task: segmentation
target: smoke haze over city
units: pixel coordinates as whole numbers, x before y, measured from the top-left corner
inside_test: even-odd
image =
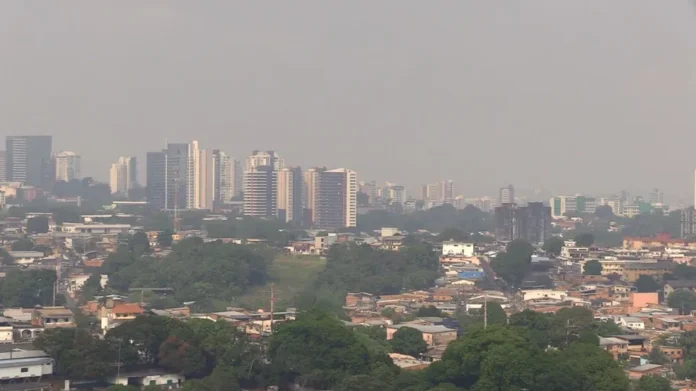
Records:
[[[81,154],[83,175],[107,180],[110,164],[121,156],[137,156],[144,164],[146,152],[165,148],[165,143],[197,140],[206,148],[220,148],[243,160],[253,149],[273,149],[292,165],[348,167],[356,171],[360,180],[392,181],[414,189],[421,184],[453,178],[459,193],[469,196],[497,195],[498,188],[513,182],[520,192],[541,188],[558,193],[664,190],[666,198],[687,203],[693,198],[696,89],[696,18],[689,2],[644,0],[582,1],[534,0],[521,2],[425,1],[408,0],[343,2],[301,1],[268,3],[214,0],[209,1],[97,2],[81,1],[59,2],[28,1],[0,3],[0,135],[52,134],[55,151],[68,150]]]

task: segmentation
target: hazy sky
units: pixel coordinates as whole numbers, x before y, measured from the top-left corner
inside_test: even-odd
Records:
[[[696,161],[696,13],[688,0],[504,0],[256,1],[210,0],[200,1],[0,1],[0,135],[53,134],[55,150],[70,149],[82,154],[84,174],[107,180],[109,164],[119,156],[137,155],[144,178],[145,151],[162,149],[167,138],[172,142],[198,139],[204,147],[221,149],[243,158],[253,149],[275,149],[290,165],[348,167],[357,170],[360,179],[399,182],[410,186],[450,178],[456,181],[456,191],[470,197],[497,193],[497,188],[510,182],[523,189],[543,188],[560,193],[663,189],[670,198],[691,199]]]

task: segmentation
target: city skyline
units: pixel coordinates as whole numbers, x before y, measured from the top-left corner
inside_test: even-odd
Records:
[[[83,174],[107,182],[109,164],[126,154],[144,162],[146,151],[162,148],[162,140],[195,139],[239,157],[256,148],[275,149],[296,166],[308,167],[319,162],[331,167],[350,166],[365,178],[402,184],[414,192],[421,184],[452,178],[464,195],[494,195],[503,184],[514,183],[520,193],[538,188],[565,194],[662,188],[667,199],[691,200],[691,184],[684,180],[696,165],[687,159],[693,140],[691,108],[696,97],[694,15],[688,1],[657,5],[648,0],[619,0],[610,3],[568,4],[540,0],[513,9],[504,4],[452,2],[437,7],[413,1],[375,5],[368,14],[355,4],[336,6],[308,1],[279,5],[271,16],[262,4],[214,1],[207,7],[176,1],[156,4],[43,4],[42,12],[21,2],[0,5],[0,45],[4,54],[0,114],[1,135],[52,134],[56,150],[73,150],[83,157]],[[657,165],[645,160],[657,135],[670,146]],[[79,62],[80,53],[91,53],[91,62]]]

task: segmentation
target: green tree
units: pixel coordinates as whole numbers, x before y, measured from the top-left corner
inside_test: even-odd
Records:
[[[58,375],[79,379],[102,379],[113,371],[112,363],[117,359],[106,342],[92,336],[86,329],[52,329],[44,331],[34,342],[34,347],[43,350],[55,361],[54,370]]]
[[[661,365],[668,364],[670,361],[669,357],[663,353],[661,349],[657,346],[656,346],[651,349],[651,350],[648,356],[648,359],[651,364],[656,364]]]
[[[640,275],[635,284],[637,291],[642,293],[645,292],[658,292],[661,288],[660,284],[651,276],[647,275]]]
[[[28,233],[32,234],[43,233],[47,233],[49,229],[49,222],[47,217],[43,216],[37,216],[27,220],[27,224],[26,229]]]
[[[157,241],[160,246],[165,247],[171,247],[173,243],[173,232],[170,230],[164,230],[159,233],[157,237]]]
[[[12,251],[31,251],[34,247],[34,243],[31,239],[27,238],[24,238],[17,240],[11,244],[11,247]]]
[[[679,310],[680,314],[688,314],[692,312],[690,311],[696,310],[696,294],[688,290],[680,290],[673,291],[669,296],[667,301],[669,306]]]
[[[144,254],[150,252],[150,244],[146,234],[139,231],[132,235],[129,239],[128,243],[130,251],[136,254]]]
[[[120,385],[114,385],[110,386],[107,390],[110,391],[139,391],[139,389],[137,386],[129,385],[122,385],[118,384]]]
[[[483,321],[484,313],[487,318],[487,325],[503,325],[507,324],[507,315],[500,304],[496,302],[490,302],[485,305],[487,307],[486,309],[482,308],[479,311],[479,315]]]
[[[670,381],[666,378],[660,376],[654,375],[647,375],[641,377],[638,386],[638,391],[669,391],[673,390]]]
[[[190,343],[182,340],[174,336],[171,336],[160,346],[158,356],[160,365],[172,369],[189,377],[202,377],[206,372],[207,364],[205,355],[201,348]]]
[[[400,327],[394,334],[392,338],[389,342],[394,352],[404,354],[415,357],[418,357],[427,350],[427,345],[423,338],[422,332],[416,329],[409,327]]]
[[[574,240],[575,240],[577,246],[582,247],[589,247],[593,245],[595,239],[593,234],[589,233],[583,233],[578,235],[577,235]]]
[[[543,249],[545,251],[549,254],[556,256],[560,255],[561,252],[564,245],[564,239],[558,236],[551,236],[544,242]]]
[[[610,206],[606,205],[601,205],[596,207],[595,212],[595,216],[601,219],[610,219],[614,217],[613,209]]]
[[[298,316],[297,320],[279,325],[271,337],[268,355],[278,383],[282,387],[292,383],[296,383],[302,386],[324,389],[332,388],[349,376],[367,374],[370,368],[369,356],[366,347],[358,342],[356,335],[346,327],[338,320],[324,313],[315,310]]]
[[[601,275],[602,270],[603,268],[600,262],[597,260],[592,259],[592,260],[587,261],[584,266],[583,274],[588,275]]]
[[[430,305],[431,306],[423,307],[419,308],[416,314],[416,316],[421,317],[442,317],[443,313],[434,306]]]
[[[531,257],[534,251],[532,246],[528,242],[520,240],[516,240],[507,244],[506,251],[498,254],[491,262],[491,266],[498,276],[504,280],[510,285],[516,287],[520,285],[526,274],[530,271]]]

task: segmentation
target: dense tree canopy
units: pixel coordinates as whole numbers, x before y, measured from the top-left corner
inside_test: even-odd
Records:
[[[544,242],[543,246],[543,250],[549,254],[554,256],[558,256],[561,252],[564,245],[564,241],[562,237],[558,236],[551,236]]]
[[[358,227],[361,231],[370,232],[386,226],[393,227],[409,232],[414,232],[423,229],[436,233],[440,233],[450,228],[456,228],[466,233],[472,233],[493,230],[493,219],[490,213],[485,213],[470,204],[460,211],[451,205],[446,204],[426,210],[407,214],[396,213],[380,210],[361,215],[358,221]]]
[[[280,325],[272,336],[269,349],[269,357],[272,363],[279,385],[284,386],[295,382],[303,386],[313,387],[317,389],[328,389],[342,381],[346,377],[354,375],[367,374],[370,370],[372,364],[366,347],[358,342],[356,335],[335,318],[321,312],[310,312],[299,317],[296,321]],[[384,363],[388,363],[388,357],[384,356]]]
[[[590,389],[612,391],[625,391],[628,387],[628,380],[621,369],[609,354],[594,345],[580,342],[573,343],[563,350],[541,350],[529,341],[524,330],[501,326],[495,326],[484,329],[475,329],[450,344],[440,360],[427,368],[427,379],[432,385],[451,384],[462,389],[487,390],[504,390],[567,391]]]
[[[418,357],[427,350],[427,345],[423,338],[422,332],[410,327],[400,327],[394,334],[392,338],[389,342],[394,352],[412,356],[414,357]]]
[[[594,245],[594,235],[590,233],[583,233],[577,235],[574,240],[575,240],[577,246],[582,247],[588,247],[592,246],[593,243]]]
[[[656,292],[660,290],[661,286],[652,276],[646,275],[640,275],[635,284],[637,291],[642,293],[645,292]]]
[[[49,222],[47,217],[43,216],[37,216],[27,220],[27,224],[26,229],[28,233],[32,234],[43,233],[47,233],[49,229]]]
[[[103,272],[109,275],[109,287],[117,291],[124,292],[133,287],[152,287],[173,288],[175,297],[180,301],[192,301],[212,299],[228,300],[245,292],[251,287],[265,283],[268,277],[267,270],[272,261],[273,254],[256,247],[221,243],[217,242],[205,243],[199,238],[190,238],[177,243],[170,254],[161,261],[166,267],[161,267],[160,261],[145,254],[130,250],[130,248],[144,250],[145,244],[138,241],[131,242],[129,246],[121,246],[117,252],[110,254],[103,266]]]
[[[598,260],[594,259],[590,260],[588,260],[585,264],[583,268],[583,274],[588,275],[601,275],[603,268],[601,264]]]
[[[84,329],[49,329],[34,342],[35,346],[45,350],[56,362],[55,370],[58,375],[79,379],[101,379],[114,374],[118,351],[123,366],[142,365],[155,365],[172,369],[194,379],[187,387],[193,390],[235,390],[242,386],[253,388],[266,386],[264,373],[266,366],[260,359],[260,352],[257,346],[248,342],[245,335],[225,321],[214,322],[202,319],[192,319],[186,322],[155,316],[141,317],[110,330],[104,339],[96,338]]]
[[[6,276],[0,280],[0,298],[2,306],[6,308],[13,307],[21,307],[30,308],[37,305],[46,306],[52,305],[54,285],[56,281],[56,275],[55,271],[49,270],[29,270],[25,271],[14,269],[7,272]],[[56,296],[56,304],[61,306],[64,302],[64,297],[60,294]]]
[[[418,244],[404,247],[397,251],[390,251],[375,249],[367,245],[345,244],[332,246],[328,251],[326,268],[319,277],[317,286],[326,286],[333,290],[345,292],[352,291],[361,291],[376,294],[394,294],[406,289],[421,289],[430,287],[438,275],[439,261],[431,246],[426,244]]]
[[[692,312],[690,311],[696,310],[696,294],[688,290],[684,290],[680,289],[673,292],[668,296],[668,304],[669,306],[678,310],[680,314],[688,314]]]
[[[491,266],[498,276],[504,280],[510,285],[514,287],[518,287],[524,278],[531,269],[531,257],[533,253],[533,249],[532,245],[525,241],[521,240],[515,240],[508,244],[505,252],[498,253],[491,263]]]
[[[34,242],[29,238],[23,238],[13,242],[11,245],[11,250],[14,251],[29,251],[33,250],[34,246]]]

